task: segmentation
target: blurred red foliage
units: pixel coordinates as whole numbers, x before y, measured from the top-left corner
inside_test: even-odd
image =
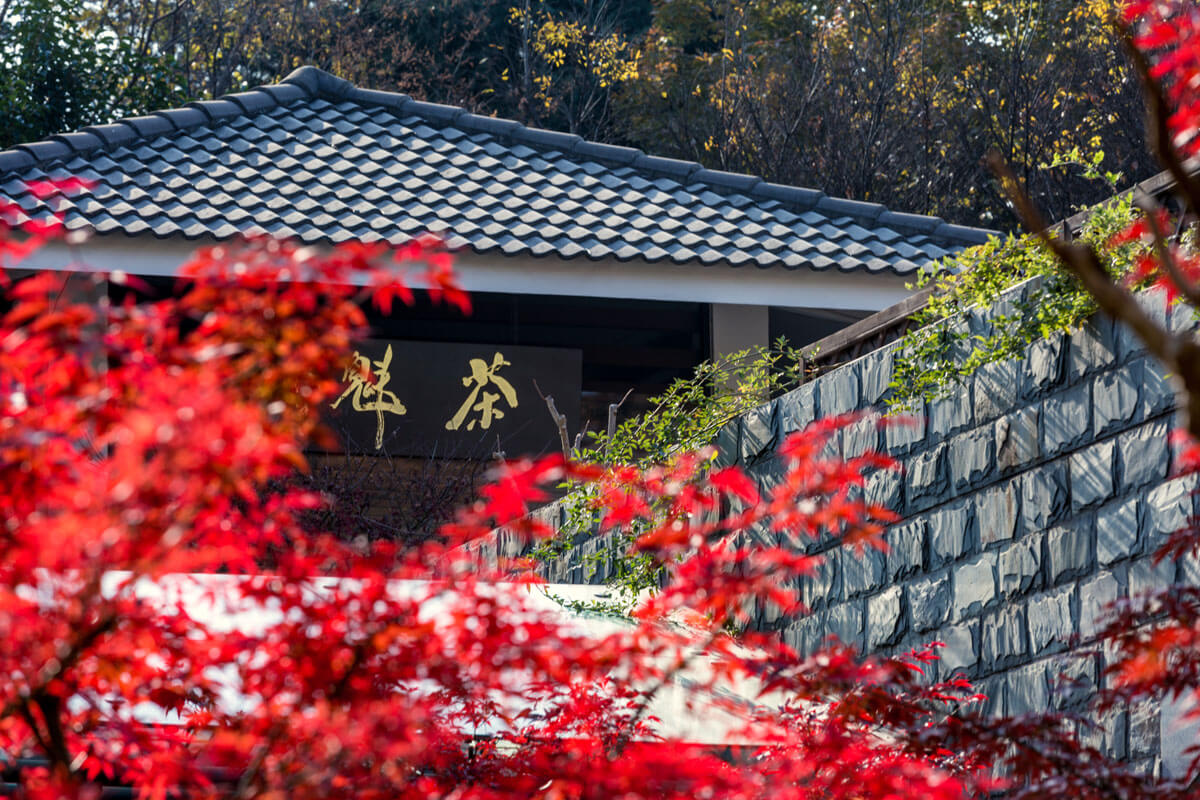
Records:
[[[102,295],[70,301],[64,274],[47,273],[14,283],[0,333],[0,762],[7,791],[29,797],[97,797],[101,785],[132,786],[139,797],[704,798],[959,798],[998,792],[1028,798],[1186,797],[1191,786],[1135,775],[1079,742],[1070,719],[1050,714],[1002,720],[981,717],[975,692],[964,679],[929,680],[936,647],[890,658],[864,658],[836,643],[805,659],[773,635],[735,634],[756,602],[803,615],[796,586],[820,560],[803,546],[817,540],[880,549],[892,514],[861,499],[866,474],[896,465],[877,453],[843,461],[822,454],[852,417],[821,421],[783,442],[784,478],[766,497],[738,467],[712,469],[708,453],[683,453],[652,469],[572,464],[557,456],[496,465],[492,481],[437,539],[402,551],[384,541],[365,548],[305,531],[297,516],[324,500],[304,491],[266,491],[306,465],[304,447],[321,433],[318,409],[336,392],[335,371],[366,324],[360,303],[412,302],[400,271],[422,264],[423,289],[466,312],[471,307],[444,254],[426,245],[347,245],[324,251],[261,239],[205,248],[185,268],[172,298],[112,304]],[[478,564],[463,546],[503,525],[515,536],[549,535],[528,513],[562,479],[595,486],[601,528],[637,528],[636,549],[666,568],[669,582],[627,621],[602,633],[538,611],[522,592],[496,588],[504,581],[532,581]],[[1128,604],[1107,633],[1120,654],[1102,703],[1114,704],[1198,684],[1196,592],[1159,599],[1154,611],[1172,624],[1153,628]],[[1155,64],[1177,105],[1177,139],[1194,151],[1197,120],[1196,12],[1159,19],[1161,3],[1133,3],[1140,46],[1169,53]],[[742,721],[718,743],[663,738],[655,700],[684,677],[698,716],[704,699]],[[28,219],[3,205],[0,257],[11,264],[64,231],[61,219]],[[767,530],[775,546],[738,546],[746,529]],[[78,188],[69,181],[37,187],[47,195]]]

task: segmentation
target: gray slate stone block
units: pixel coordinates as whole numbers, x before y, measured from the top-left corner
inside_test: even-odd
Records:
[[[747,464],[754,462],[764,455],[769,455],[773,452],[776,443],[777,425],[776,415],[780,404],[772,402],[756,408],[741,416],[740,454],[742,463]]]
[[[1046,529],[1060,519],[1069,506],[1069,495],[1066,462],[1058,461],[1030,471],[1022,476],[1021,515],[1024,531],[1037,531]]]
[[[1135,296],[1137,301],[1153,320],[1164,326],[1168,321],[1165,291],[1156,287],[1138,292]],[[1127,326],[1119,324],[1115,326],[1118,354],[1122,360],[1142,353],[1146,350],[1139,337]]]
[[[926,529],[926,519],[917,518],[888,530],[885,539],[888,545],[887,562],[887,572],[890,583],[917,573],[923,569],[923,558]]]
[[[963,386],[949,396],[932,401],[928,406],[929,426],[929,434],[932,441],[941,440],[972,425],[972,411],[969,386]]]
[[[1195,755],[1192,750],[1200,736],[1200,721],[1193,715],[1198,707],[1194,693],[1185,692],[1178,696],[1169,694],[1161,699],[1160,712],[1160,750],[1162,774],[1166,777],[1180,779],[1190,776],[1190,767]]]
[[[990,335],[990,325],[984,319],[978,307],[957,315],[955,321],[949,325],[950,335],[948,342],[948,353],[950,360],[961,363],[968,358],[972,350],[975,336],[985,336]]]
[[[973,404],[975,424],[982,424],[1009,412],[1016,405],[1019,387],[1020,363],[1012,359],[1004,361],[984,364],[977,370],[973,387]]]
[[[930,631],[940,626],[949,619],[952,602],[951,580],[948,573],[944,572],[938,574],[920,577],[905,585],[905,597],[914,630],[919,633]]]
[[[836,604],[842,600],[842,579],[840,558],[836,550],[826,551],[823,558],[816,565],[812,574],[802,579],[802,596],[804,605],[810,609],[817,609]]]
[[[996,587],[997,553],[992,550],[953,568],[954,605],[955,619],[964,619],[978,614],[996,599]]]
[[[1024,468],[1041,457],[1040,435],[1039,426],[1040,410],[1038,406],[1032,406],[1015,412],[996,421],[994,425],[997,467],[1001,472]]]
[[[1119,473],[1121,477],[1118,492],[1123,494],[1135,489],[1160,481],[1166,477],[1169,464],[1169,452],[1166,422],[1155,422],[1121,434],[1117,441]]]
[[[1015,533],[1019,509],[1020,485],[1016,480],[988,488],[976,494],[976,516],[981,548],[986,548],[997,542],[1012,539]]]
[[[879,416],[875,414],[868,414],[862,419],[848,425],[841,431],[842,441],[842,450],[844,458],[855,458],[867,452],[877,452],[880,448],[880,435]]]
[[[819,416],[825,417],[843,414],[858,409],[861,405],[861,392],[858,361],[837,368],[818,379],[820,385],[818,402]]]
[[[816,418],[818,381],[812,381],[802,385],[778,398],[780,432],[782,436],[804,429]]]
[[[1156,702],[1146,700],[1131,705],[1128,711],[1128,745],[1129,755],[1136,757],[1145,757],[1157,754],[1159,750],[1159,734],[1160,730],[1159,707]]]
[[[980,623],[978,619],[949,626],[939,632],[939,638],[945,646],[939,650],[939,675],[944,679],[956,674],[973,675],[979,662]]]
[[[782,633],[783,641],[803,657],[810,655],[816,651],[823,645],[826,633],[826,627],[824,612],[815,612],[801,618],[785,628]]]
[[[844,546],[839,548],[844,591],[844,597],[851,598],[872,591],[882,586],[884,582],[886,555],[875,548],[867,548],[858,553],[855,548]]]
[[[746,469],[747,474],[756,484],[762,494],[766,495],[786,479],[788,464],[776,454],[758,461],[755,465]]]
[[[1006,715],[1006,678],[1003,674],[994,676],[974,682],[976,691],[984,698],[978,706],[974,706],[983,717],[1000,717]],[[985,658],[983,662],[984,671],[988,667]]]
[[[1080,739],[1084,744],[1095,748],[1110,758],[1122,760],[1128,756],[1129,716],[1125,709],[1110,709],[1100,715],[1094,726],[1081,731]]]
[[[948,441],[947,462],[950,482],[956,492],[962,492],[980,483],[990,475],[995,466],[993,428],[989,425],[956,436]]]
[[[1175,561],[1176,565],[1175,582],[1181,585],[1196,586],[1200,586],[1200,557],[1190,553],[1187,553]]]
[[[906,631],[904,610],[902,606],[903,592],[901,586],[893,586],[867,599],[867,652],[876,652],[879,648],[896,644]]]
[[[1093,725],[1085,726],[1080,733],[1080,740],[1083,744],[1093,747],[1113,759],[1120,760],[1125,759],[1127,755],[1128,716],[1123,709],[1112,708],[1098,716]]]
[[[974,507],[969,501],[958,501],[928,515],[928,534],[930,561],[931,568],[936,568],[952,562],[974,549]]]
[[[780,542],[781,538],[779,533],[773,530],[770,521],[765,519],[758,521],[745,529],[744,533],[746,537],[748,547],[776,547]]]
[[[1103,626],[1109,614],[1109,605],[1117,600],[1120,594],[1120,585],[1116,576],[1110,572],[1104,572],[1086,581],[1081,582],[1079,586],[1080,617],[1079,622],[1079,631],[1082,638],[1088,640],[1094,638]]]
[[[1117,349],[1113,324],[1110,318],[1102,314],[1097,314],[1090,317],[1078,330],[1071,332],[1068,356],[1068,380],[1074,382],[1087,375],[1111,366],[1115,362]]]
[[[903,513],[903,473],[898,469],[880,469],[867,476],[864,495],[867,502],[881,506],[901,514]]]
[[[946,495],[948,488],[947,474],[945,463],[946,445],[942,442],[931,449],[918,454],[907,462],[906,500],[910,509],[924,508],[939,501]]]
[[[717,452],[714,462],[714,466],[721,467],[727,466],[737,463],[740,458],[740,434],[741,424],[739,418],[728,423],[719,430],[714,438],[713,445]]]
[[[1014,716],[1031,713],[1044,713],[1049,711],[1050,692],[1044,662],[1039,662],[1021,668],[1012,670],[1007,673],[1006,697],[1007,701],[1007,713]]]
[[[842,449],[842,437],[836,433],[828,437],[824,447],[818,455],[818,459],[831,460],[829,459],[837,460],[843,458]]]
[[[1131,599],[1138,598],[1156,590],[1165,589],[1173,584],[1175,577],[1176,565],[1167,559],[1155,564],[1152,556],[1148,555],[1129,563],[1127,573],[1128,595]]]
[[[863,605],[862,601],[850,601],[830,608],[826,615],[826,624],[829,634],[837,638],[840,642],[854,647],[860,651],[863,649],[865,625]]]
[[[1141,360],[1143,381],[1142,386],[1142,416],[1146,418],[1168,410],[1175,406],[1177,393],[1175,379],[1161,362],[1151,356]]]
[[[1161,763],[1159,757],[1150,758],[1132,759],[1128,762],[1131,773],[1135,775],[1156,779],[1161,777]]]
[[[1064,359],[1066,339],[1065,334],[1059,332],[1047,338],[1038,340],[1031,345],[1023,366],[1023,396],[1028,397],[1036,397],[1050,391],[1062,381],[1064,370]]]
[[[1094,562],[1092,552],[1093,537],[1090,520],[1082,520],[1076,519],[1068,526],[1051,529],[1045,537],[1046,551],[1047,578],[1049,585],[1055,585],[1065,580],[1085,575],[1093,570]]]
[[[885,443],[889,453],[901,455],[919,447],[925,440],[927,424],[924,401],[920,398],[911,402],[909,408],[903,412],[896,414],[884,429]]]
[[[1195,332],[1200,322],[1200,314],[1188,303],[1178,300],[1172,303],[1168,311],[1168,323],[1171,330],[1178,333]]]
[[[1020,605],[1009,605],[983,617],[981,628],[981,653],[984,671],[1008,669],[1026,659],[1029,651],[1024,607]]]
[[[1075,629],[1074,596],[1074,586],[1068,586],[1061,589],[1049,592],[1031,599],[1027,606],[1031,651],[1035,655],[1065,650]]]
[[[1069,461],[1070,485],[1072,508],[1075,512],[1098,505],[1113,497],[1115,489],[1115,463],[1116,443],[1113,439],[1093,444],[1071,455]]]
[[[1119,369],[1098,375],[1093,382],[1092,394],[1093,406],[1093,431],[1097,437],[1122,428],[1136,421],[1141,407],[1140,389],[1143,382],[1143,361],[1136,361]]]
[[[883,401],[889,394],[891,382],[893,378],[895,346],[888,346],[867,355],[861,361],[862,389],[862,400],[865,405],[876,405]]]
[[[998,552],[998,581],[1000,591],[1003,597],[1012,598],[1025,595],[1043,587],[1041,546],[1043,534],[1030,534]]]
[[[580,561],[589,584],[602,584],[614,573],[614,546],[613,536],[609,536],[591,538],[576,549],[580,554]]]
[[[1091,408],[1090,385],[1082,384],[1052,397],[1045,399],[1042,404],[1042,453],[1046,456],[1050,457],[1082,445],[1089,437],[1092,412]]]
[[[1096,518],[1097,553],[1098,562],[1102,566],[1108,566],[1122,559],[1135,556],[1140,553],[1141,499],[1135,496],[1106,506],[1097,511]]]
[[[1152,554],[1173,533],[1184,528],[1194,512],[1194,498],[1195,476],[1186,476],[1171,480],[1150,490],[1146,496],[1145,503],[1146,513],[1145,517],[1147,538],[1146,543],[1147,552]]]
[[[1098,672],[1096,657],[1090,653],[1075,653],[1052,661],[1047,665],[1047,674],[1050,681],[1053,707],[1058,710],[1078,709],[1094,697],[1097,688]]]

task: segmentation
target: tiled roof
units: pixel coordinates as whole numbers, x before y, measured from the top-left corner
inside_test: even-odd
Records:
[[[252,229],[315,243],[382,239],[399,242],[428,231],[443,234],[451,246],[504,254],[795,268],[906,274],[932,259],[986,239],[989,231],[948,224],[937,218],[892,212],[877,204],[831,198],[815,190],[769,184],[755,177],[703,169],[699,164],[645,155],[637,150],[585,141],[577,136],[525,127],[516,122],[475,115],[458,108],[416,101],[404,95],[365,90],[312,67],[302,67],[279,84],[83,130],[0,152],[0,193],[33,213],[39,206],[24,182],[73,174],[96,182],[93,190],[71,199],[66,217],[71,228],[157,237],[224,238]]]

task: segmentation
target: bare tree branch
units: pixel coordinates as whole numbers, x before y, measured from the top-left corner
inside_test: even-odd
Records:
[[[616,427],[617,413],[632,393],[634,388],[630,387],[620,401],[614,404],[609,404],[608,409],[607,430],[606,428],[607,439],[611,440],[615,433]]]
[[[543,394],[535,379],[534,383],[535,389],[546,404],[549,412],[557,427],[559,433],[562,452],[565,459],[571,459],[571,446],[566,416],[557,409],[555,401],[552,395]]]

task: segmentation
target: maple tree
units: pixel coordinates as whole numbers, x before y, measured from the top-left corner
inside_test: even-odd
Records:
[[[318,410],[337,390],[335,369],[366,322],[360,303],[412,302],[400,271],[422,265],[415,285],[467,312],[470,300],[455,281],[447,254],[427,245],[350,244],[326,252],[264,239],[206,248],[183,268],[177,294],[143,302],[71,301],[62,274],[41,274],[7,286],[12,306],[0,326],[0,515],[0,763],[10,790],[27,797],[96,797],[102,785],[130,785],[140,797],[775,798],[958,798],[1002,791],[1018,797],[1187,797],[1192,786],[1133,773],[1077,740],[1068,719],[1050,713],[997,721],[983,716],[966,681],[931,682],[925,674],[936,647],[893,658],[863,657],[835,643],[805,659],[773,636],[733,634],[754,602],[804,614],[788,580],[814,569],[803,543],[828,536],[858,547],[879,547],[892,513],[866,503],[860,490],[869,471],[897,468],[886,455],[829,458],[826,444],[853,416],[819,421],[780,446],[787,474],[766,496],[736,467],[714,469],[708,452],[683,452],[653,467],[575,464],[558,455],[498,464],[481,496],[433,539],[403,550],[383,540],[359,547],[306,528],[299,519],[323,500],[309,491],[276,488],[305,464],[304,445],[323,436]],[[551,534],[527,512],[563,479],[594,486],[599,527],[639,525],[635,549],[663,566],[669,581],[627,621],[600,632],[540,612],[519,587],[530,580],[523,564],[479,565],[464,546],[502,526],[514,537]],[[1103,704],[1197,685],[1195,633],[1200,589],[1157,600],[1158,626],[1145,626],[1144,608],[1122,608],[1108,633],[1119,654]],[[1196,13],[1155,18],[1161,6],[1132,6],[1153,75],[1167,80],[1172,141],[1194,149],[1196,63],[1169,54],[1195,45]],[[705,702],[741,720],[720,744],[663,737],[655,697],[685,675],[699,715]],[[11,264],[65,230],[53,211],[33,219],[6,204],[0,254]],[[1194,274],[1193,256],[1166,241],[1144,271],[1187,292],[1174,273]],[[772,529],[780,544],[749,549],[734,546],[735,534],[752,525]],[[49,204],[78,181],[33,186]],[[1129,236],[1160,234],[1154,214]],[[94,278],[137,286],[135,277],[113,274]]]

